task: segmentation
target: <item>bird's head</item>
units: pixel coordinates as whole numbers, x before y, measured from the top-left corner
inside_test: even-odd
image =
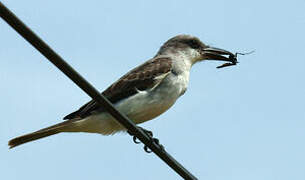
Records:
[[[212,60],[227,61],[233,63],[234,59],[230,57],[234,56],[234,54],[228,51],[221,49],[209,46],[201,42],[199,38],[193,36],[187,35],[179,35],[170,39],[166,42],[163,45],[160,49],[158,53],[158,55],[171,53],[171,54],[175,54],[180,56],[184,56],[181,58],[187,59],[189,60],[191,64],[193,64],[199,61],[208,60]]]

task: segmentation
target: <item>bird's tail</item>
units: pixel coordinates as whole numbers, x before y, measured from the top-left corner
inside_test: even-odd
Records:
[[[8,143],[8,144],[10,147],[10,149],[22,144],[32,141],[42,138],[52,135],[62,132],[66,132],[66,130],[74,123],[70,120],[68,120],[61,123],[56,124],[52,126],[39,130],[35,132],[23,135],[10,140]]]

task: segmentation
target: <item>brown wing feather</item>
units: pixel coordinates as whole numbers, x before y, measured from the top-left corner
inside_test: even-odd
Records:
[[[150,60],[143,64],[137,67],[129,72],[114,83],[102,93],[111,103],[116,103],[123,99],[133,95],[137,93],[137,89],[143,91],[151,88],[155,86],[158,82],[155,78],[170,71],[172,67],[172,62],[170,58],[156,58],[151,60]],[[98,106],[98,105],[95,101],[91,100],[87,104],[83,105],[80,109],[64,117],[64,119],[82,118],[86,117],[90,115],[95,111],[102,111],[102,108]]]

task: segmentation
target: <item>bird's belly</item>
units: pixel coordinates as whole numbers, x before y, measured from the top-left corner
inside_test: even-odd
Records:
[[[163,101],[161,100],[158,102],[151,102],[153,103],[148,102],[148,103],[131,112],[128,113],[128,117],[130,117],[136,124],[141,123],[152,119],[160,115],[170,108],[174,103],[174,102]]]
[[[169,81],[166,80],[157,88],[147,91],[142,91],[116,104],[115,105],[118,110],[128,116],[131,120],[137,124],[150,120],[158,116],[163,113],[171,107],[175,102],[178,98],[186,89],[181,80],[177,79],[178,80],[168,79]],[[119,131],[125,130],[125,128],[118,123],[109,113],[103,112],[89,117],[79,121],[75,125],[79,127],[79,131],[104,134],[104,135],[113,134]]]
[[[127,99],[117,104],[116,103],[116,108],[121,112],[128,116],[134,123],[138,124],[152,119],[158,116],[164,112],[171,107],[174,103],[176,99],[168,99],[162,96],[154,97],[147,97],[151,95],[144,94],[147,92],[143,92],[143,94],[138,94]],[[74,128],[81,132],[98,133],[106,135],[113,134],[119,131],[125,130],[125,128],[121,125],[108,113],[102,113],[93,115],[86,118],[77,122]]]
[[[117,106],[119,110],[125,114],[132,120],[136,123],[141,123],[152,119],[160,115],[170,108],[174,103],[176,101],[177,97],[173,97],[173,94],[169,95],[168,92],[163,93],[161,92],[140,92],[140,93],[136,95],[133,97],[129,98],[124,102],[121,103]]]

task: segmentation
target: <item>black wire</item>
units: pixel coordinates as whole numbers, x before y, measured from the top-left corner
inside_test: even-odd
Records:
[[[101,106],[107,110],[116,120],[133,134],[148,147],[165,162],[182,177],[185,179],[196,180],[194,179],[198,179],[194,176],[178,162],[169,154],[157,144],[151,141],[151,138],[144,133],[142,129],[138,128],[134,123],[123,114],[118,111],[106,98],[102,95],[88,82],[76,71],[68,64],[53,50],[41,39],[32,31],[8,9],[0,1],[0,14],[1,18],[5,21],[33,46],[51,62],[67,76],[84,91]]]

